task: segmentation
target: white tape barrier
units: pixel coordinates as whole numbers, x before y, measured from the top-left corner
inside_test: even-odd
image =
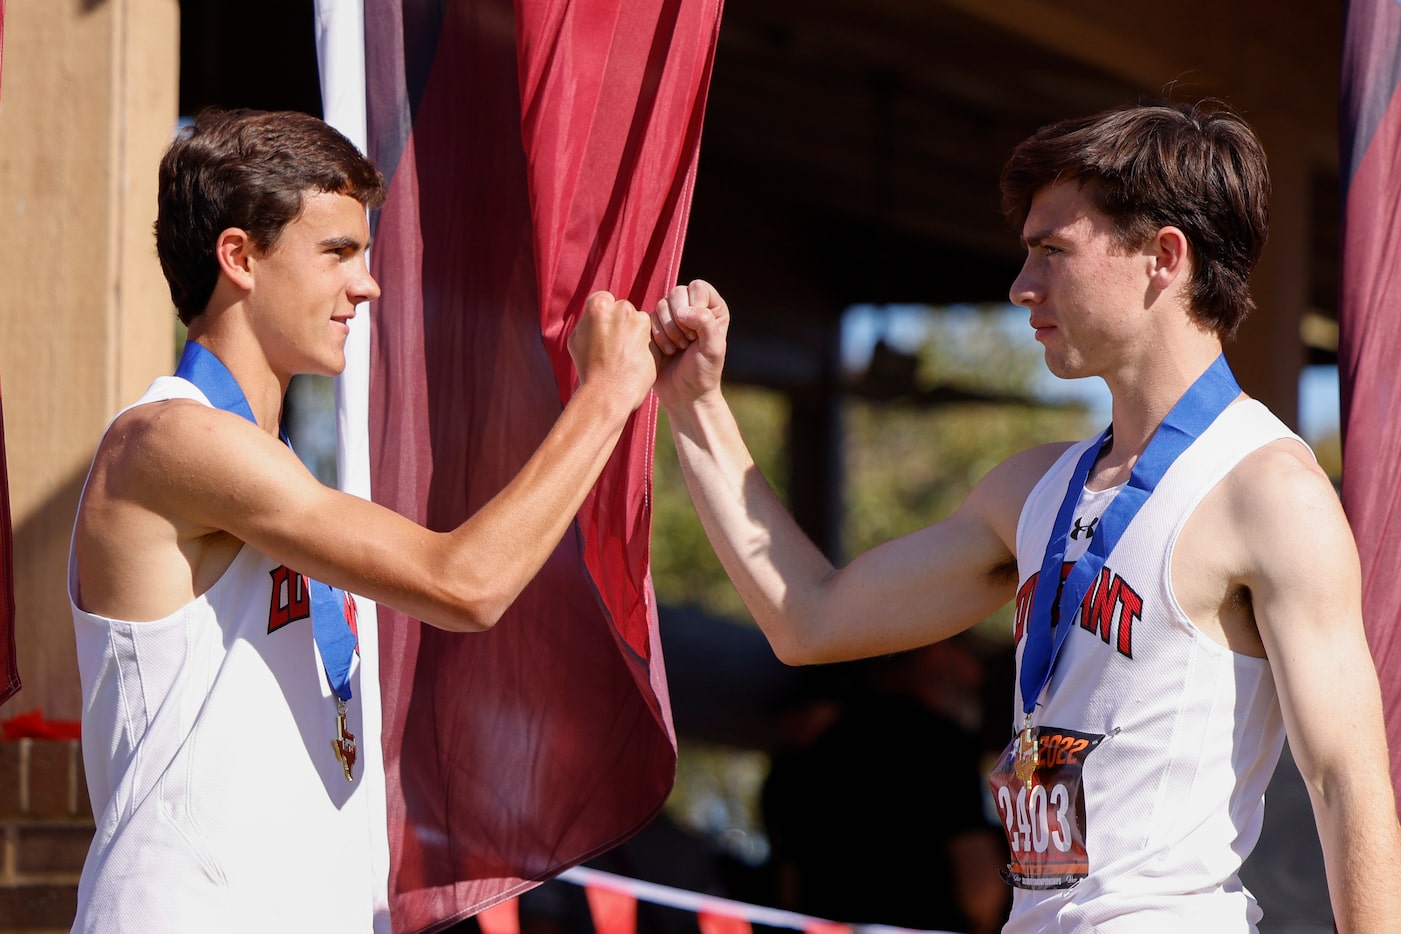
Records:
[[[716,896],[705,895],[672,887],[630,878],[582,866],[575,866],[559,874],[557,878],[577,885],[609,889],[630,895],[642,901],[690,911],[737,916],[754,923],[803,931],[834,928],[837,922],[784,910],[750,904]],[[919,931],[893,926],[873,924],[842,925],[856,934],[955,934],[947,931]]]

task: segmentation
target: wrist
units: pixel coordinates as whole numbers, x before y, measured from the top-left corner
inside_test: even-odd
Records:
[[[578,384],[567,402],[567,406],[578,406],[588,409],[592,416],[607,424],[622,424],[640,404],[636,392],[623,379],[611,380],[597,376]]]
[[[674,430],[680,430],[690,436],[702,436],[710,434],[716,425],[735,421],[721,388],[717,386],[693,396],[662,398],[662,405]]]

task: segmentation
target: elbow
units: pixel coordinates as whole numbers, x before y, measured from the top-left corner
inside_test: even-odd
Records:
[[[765,635],[776,657],[784,664],[791,667],[801,667],[846,660],[853,656],[843,653],[843,647],[828,623],[822,620],[820,610],[801,611],[790,608],[780,608],[773,612],[755,613],[754,618]]]
[[[800,639],[786,638],[770,635],[769,640],[772,650],[780,662],[791,667],[801,667],[824,663],[832,660],[824,655],[813,646]]]
[[[463,633],[485,632],[495,627],[514,600],[503,595],[478,591],[470,593],[442,594],[431,606],[422,621],[445,631]]]
[[[520,594],[520,589],[499,574],[483,574],[473,567],[446,567],[428,578],[433,584],[419,596],[425,603],[423,622],[451,633],[484,633],[497,625]]]
[[[502,613],[479,610],[455,612],[444,618],[443,622],[434,624],[445,630],[462,633],[475,633],[488,631],[494,627],[501,617]]]
[[[777,659],[786,666],[799,667],[809,663],[804,660],[804,656],[793,647],[776,643],[771,640],[770,645]]]
[[[420,618],[421,622],[447,632],[462,633],[474,633],[488,631],[499,621],[499,616],[470,610],[436,608],[432,611],[424,614]]]
[[[823,662],[816,658],[801,654],[787,653],[776,653],[778,660],[786,666],[797,668],[823,664]]]

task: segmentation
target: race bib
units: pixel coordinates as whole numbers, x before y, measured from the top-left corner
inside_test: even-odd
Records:
[[[1020,737],[1014,736],[990,776],[991,791],[1007,837],[1011,860],[1003,876],[1011,885],[1026,889],[1054,889],[1071,887],[1088,874],[1089,864],[1087,850],[1088,822],[1082,790],[1084,760],[1106,737],[1047,726],[1035,727],[1035,767],[1018,769]]]

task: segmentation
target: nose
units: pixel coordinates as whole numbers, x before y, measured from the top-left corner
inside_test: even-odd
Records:
[[[379,298],[381,294],[381,290],[377,282],[368,269],[368,264],[362,261],[361,274],[351,283],[350,296],[355,304],[373,301]]]
[[[1030,264],[1030,258],[1023,265],[1018,275],[1014,280],[1009,290],[1009,298],[1012,303],[1020,306],[1027,307],[1038,302],[1040,298],[1040,290],[1029,268]]]

